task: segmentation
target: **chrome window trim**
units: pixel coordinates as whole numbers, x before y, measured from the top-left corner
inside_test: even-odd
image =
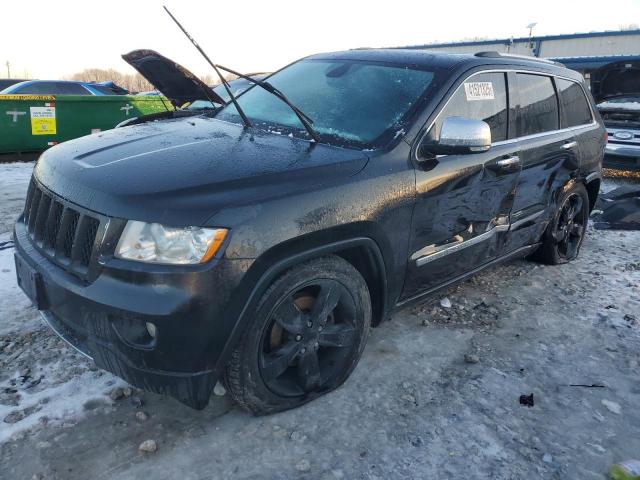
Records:
[[[510,72],[546,76],[550,78],[559,78],[576,83],[580,86],[587,99],[591,113],[591,123],[533,134],[491,143],[492,147],[504,145],[555,134],[568,132],[597,125],[597,123],[592,104],[588,100],[586,93],[582,84],[574,79],[561,75],[554,74],[521,69],[490,69],[475,72],[464,78],[461,83],[453,92],[446,101],[436,116],[422,133],[415,145],[416,147],[420,145],[429,131],[442,114],[459,88],[467,81],[475,76],[490,73],[506,73]],[[416,161],[419,161],[418,154],[418,148],[415,148],[414,156]],[[560,100],[559,95],[554,86],[555,92],[559,102]],[[510,95],[507,88],[507,96]]]
[[[571,131],[578,130],[588,127],[592,127],[598,124],[593,120],[591,123],[573,127],[567,127],[567,128],[533,134],[503,141],[494,143],[492,143],[492,146],[497,146],[506,144],[519,142],[542,137],[550,135],[554,135],[560,133],[567,133]]]

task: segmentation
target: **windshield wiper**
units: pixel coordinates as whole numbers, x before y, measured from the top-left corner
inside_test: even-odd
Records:
[[[173,15],[166,6],[162,6],[172,19],[178,26],[211,66],[219,77],[227,92],[238,112],[246,128],[251,128],[252,124],[251,123],[239,105],[231,90],[229,85],[215,64],[211,61],[207,55],[199,45]]]
[[[191,36],[169,10],[165,5],[164,9],[211,66],[215,71],[219,77],[225,89],[246,127],[249,128],[253,126],[238,103],[228,83],[218,69],[224,70],[239,77],[247,80],[261,87],[281,100],[294,112],[307,132],[315,142],[320,142],[320,138],[311,125],[314,122],[298,108],[290,102],[284,94],[267,82],[256,80],[248,76],[225,67],[213,63],[195,40]]]
[[[316,142],[320,142],[320,138],[319,136],[312,126],[313,122],[308,116],[292,103],[290,101],[282,92],[268,82],[266,81],[257,80],[247,75],[243,74],[221,65],[216,64],[215,66],[220,69],[244,79],[249,81],[256,85],[257,85],[278,98],[286,104],[296,115],[312,139]]]

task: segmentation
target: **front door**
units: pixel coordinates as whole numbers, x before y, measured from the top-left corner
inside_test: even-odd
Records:
[[[503,240],[509,227],[509,219],[520,169],[518,143],[509,139],[509,109],[505,73],[480,73],[467,78],[454,92],[426,135],[438,139],[440,126],[445,118],[455,116],[483,120],[491,126],[492,145],[488,152],[440,156],[420,161],[416,169],[417,198],[414,211],[406,279],[402,299],[409,299],[455,279],[497,257]]]

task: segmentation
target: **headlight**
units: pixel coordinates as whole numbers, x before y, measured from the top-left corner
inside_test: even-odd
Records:
[[[156,223],[148,223],[137,221],[128,221],[116,248],[115,256],[118,258],[148,263],[167,264],[192,264],[205,263],[214,256],[219,249],[228,233],[228,229],[192,227],[177,228],[164,226]]]

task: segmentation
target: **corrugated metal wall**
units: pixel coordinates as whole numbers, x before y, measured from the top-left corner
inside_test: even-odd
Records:
[[[607,36],[553,40],[545,40],[541,42],[541,48],[539,56],[548,57],[580,56],[621,55],[640,54],[640,35],[635,35],[617,36],[605,37]]]
[[[588,36],[590,34],[568,35],[561,39],[557,36],[532,38],[532,49],[527,39],[517,38],[510,45],[508,40],[469,42],[462,42],[459,46],[454,43],[444,44],[424,45],[408,48],[420,48],[426,50],[453,53],[476,53],[482,51],[497,51],[503,53],[507,53],[527,55],[532,55],[534,50],[538,49],[537,56],[544,57],[564,57],[587,56],[620,55],[635,55],[640,54],[640,33],[633,31],[628,34],[617,32],[598,32]]]
[[[509,46],[503,42],[497,42],[495,43],[487,43],[480,45],[448,46],[444,47],[432,47],[426,44],[423,48],[428,51],[434,51],[450,53],[460,53],[462,54],[475,53],[483,51],[496,51],[502,53],[507,53],[523,55],[531,55],[532,51],[529,47],[528,42],[524,43],[515,43]]]

